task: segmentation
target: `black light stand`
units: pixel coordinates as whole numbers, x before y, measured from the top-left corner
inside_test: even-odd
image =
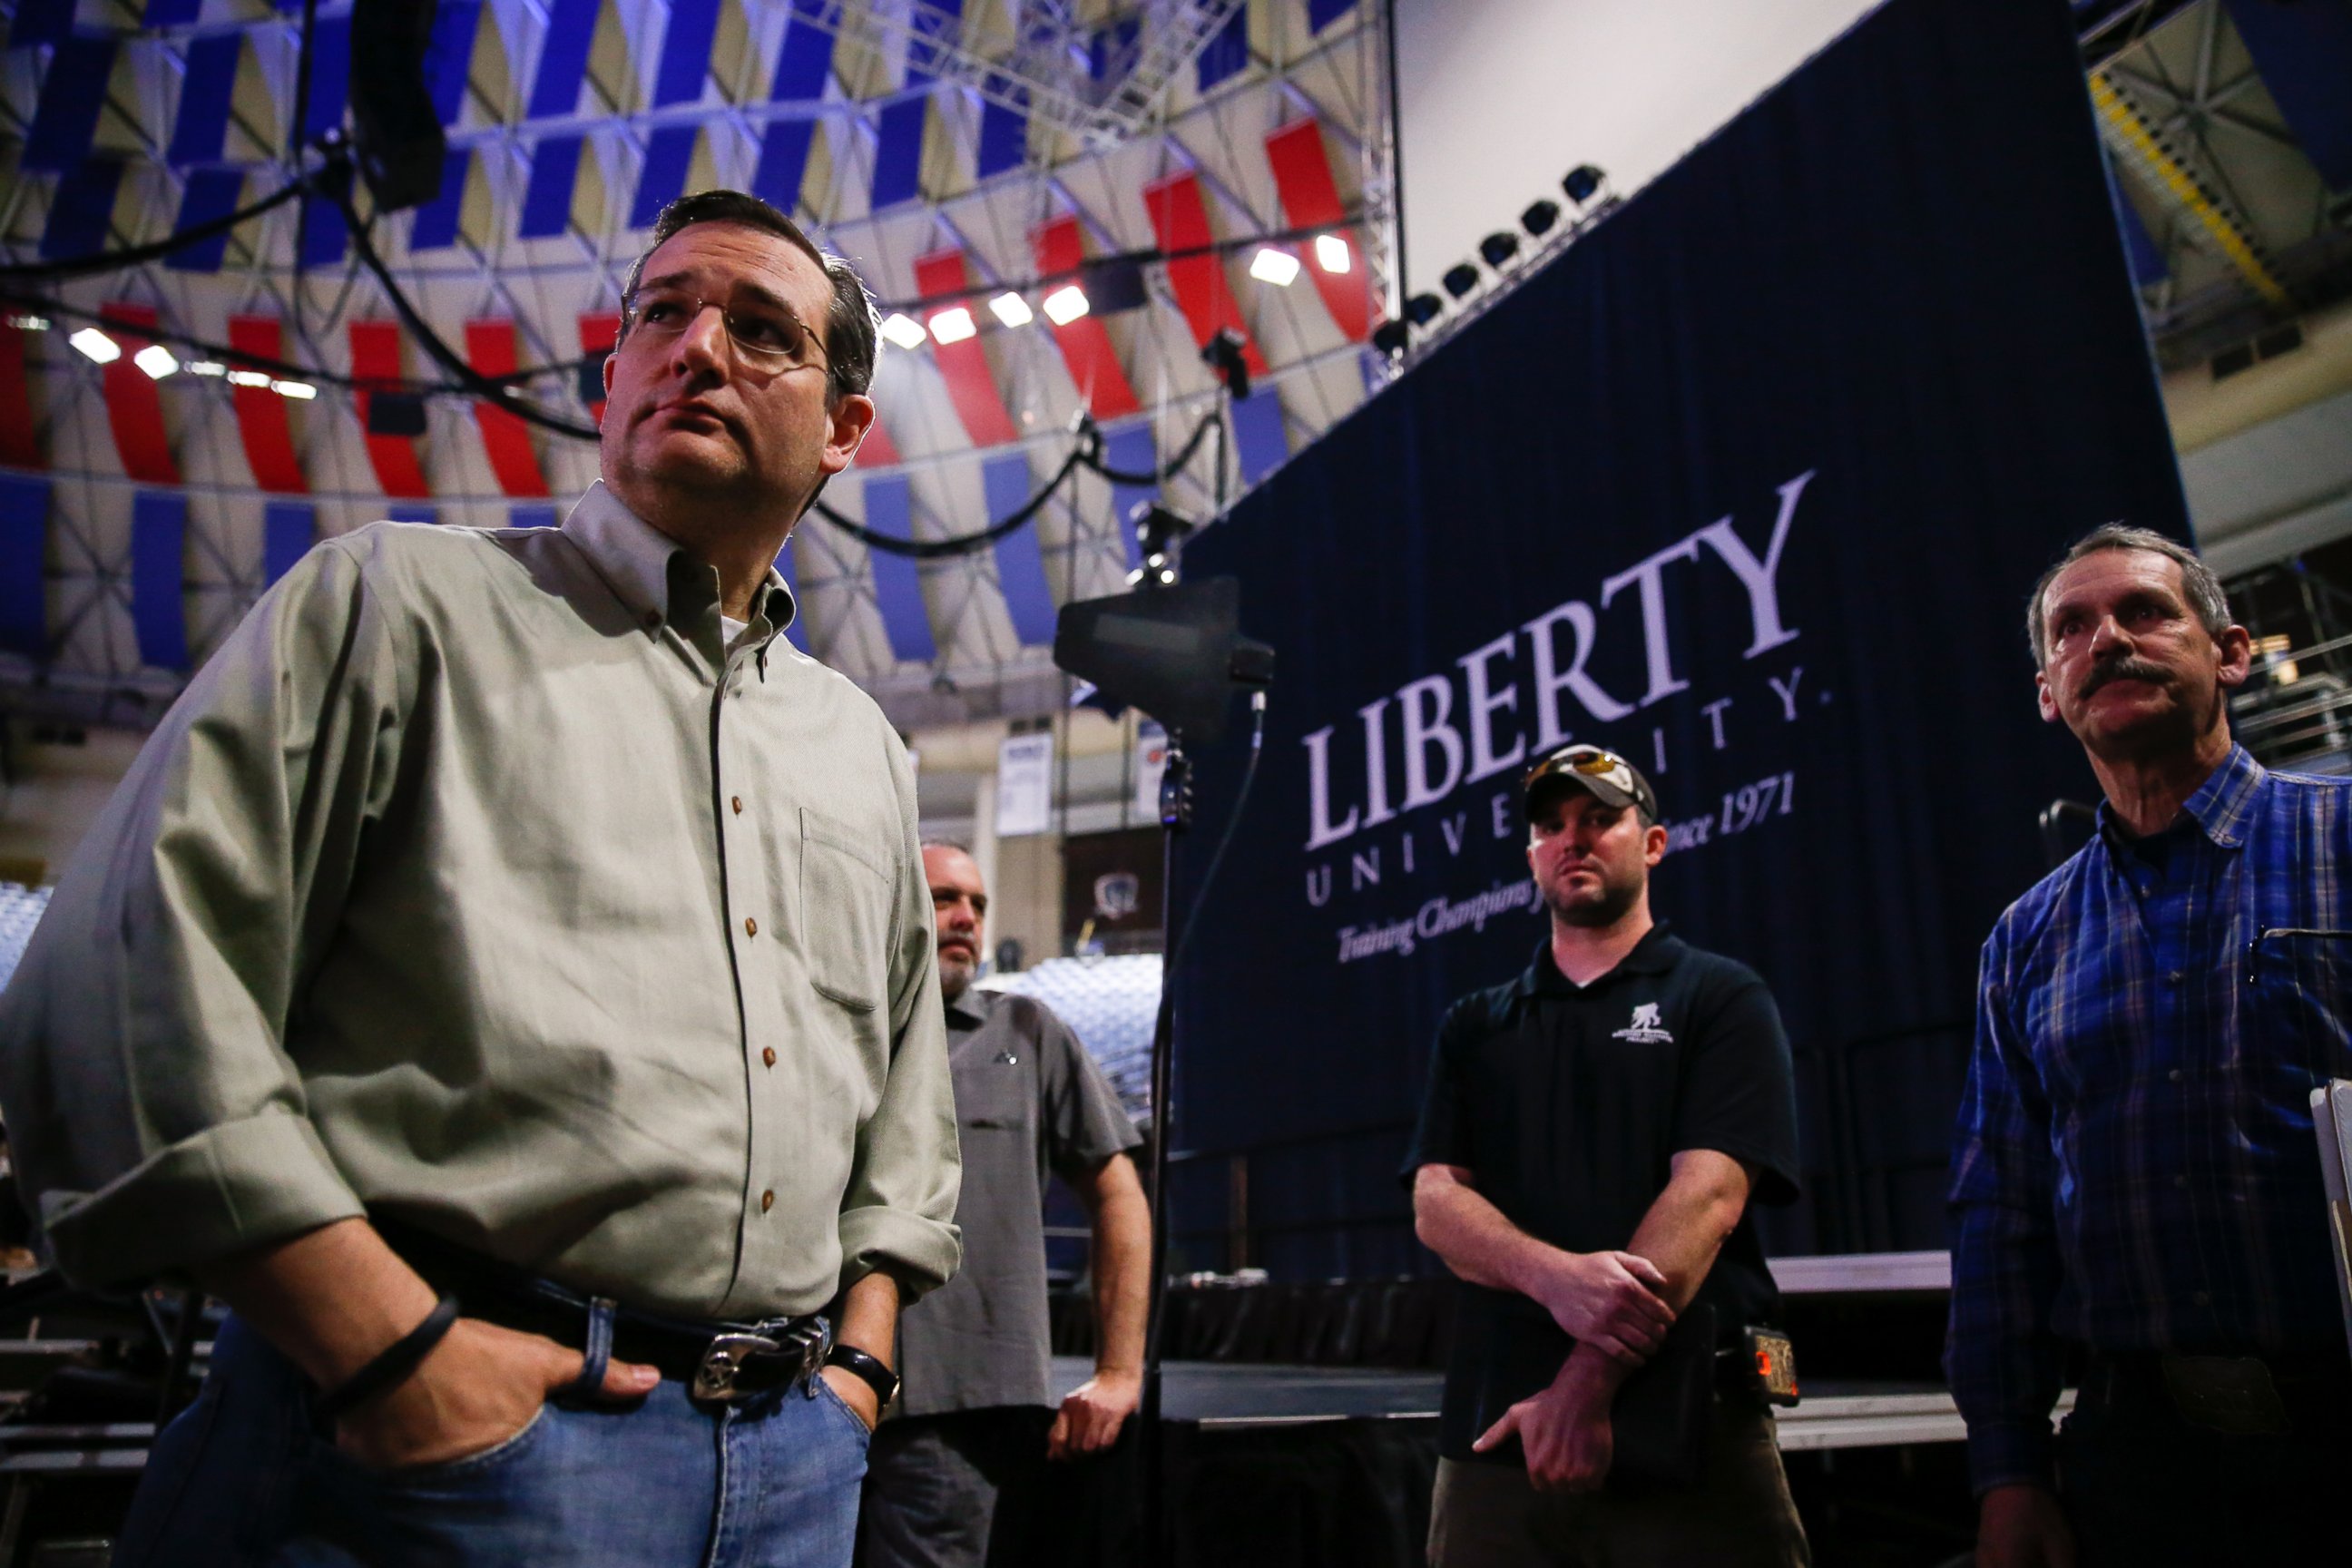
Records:
[[[1238,635],[1238,580],[1227,577],[1179,585],[1169,546],[1182,530],[1182,520],[1156,511],[1144,519],[1148,559],[1137,592],[1065,605],[1058,621],[1054,653],[1056,665],[1159,719],[1169,731],[1160,791],[1160,823],[1163,834],[1163,985],[1155,1019],[1151,1062],[1149,1306],[1140,1407],[1145,1561],[1165,1563],[1170,1539],[1165,1519],[1161,1356],[1168,1256],[1167,1157],[1172,1087],[1174,982],[1192,925],[1234,830],[1230,823],[1208,866],[1181,934],[1176,921],[1174,881],[1180,837],[1191,826],[1192,804],[1186,736],[1212,745],[1223,736],[1234,690],[1255,687],[1254,707],[1262,738],[1264,688],[1271,683],[1274,650]],[[1236,823],[1257,761],[1255,740],[1251,761],[1234,806]]]

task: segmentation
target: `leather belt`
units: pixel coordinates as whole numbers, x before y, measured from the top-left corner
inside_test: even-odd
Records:
[[[654,1365],[665,1378],[686,1383],[694,1400],[726,1404],[814,1378],[830,1345],[830,1324],[822,1314],[749,1321],[677,1319],[600,1300],[395,1221],[371,1218],[389,1246],[436,1289],[457,1297],[464,1315],[583,1349],[592,1313],[601,1303],[612,1307],[612,1359]]]

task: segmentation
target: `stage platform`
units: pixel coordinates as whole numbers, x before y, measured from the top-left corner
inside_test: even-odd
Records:
[[[1163,1417],[1210,1430],[1243,1430],[1358,1420],[1429,1420],[1437,1417],[1443,1381],[1439,1373],[1368,1368],[1329,1368],[1181,1362],[1164,1365]],[[1933,1384],[1826,1381],[1808,1385],[1798,1407],[1775,1411],[1780,1447],[1794,1452],[1961,1442],[1966,1431],[1948,1390]],[[1082,1357],[1054,1357],[1053,1371],[1057,1395],[1076,1387],[1092,1373],[1092,1363]],[[2073,1406],[2074,1390],[2066,1390],[2053,1413],[2061,1417]]]

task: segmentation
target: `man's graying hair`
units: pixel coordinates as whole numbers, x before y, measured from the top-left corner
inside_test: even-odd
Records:
[[[2139,551],[2161,555],[2179,564],[2183,591],[2207,633],[2217,640],[2232,622],[2220,578],[2194,552],[2175,540],[2153,531],[2112,521],[2083,537],[2044,572],[2034,586],[2028,606],[2027,629],[2037,668],[2047,668],[2049,647],[2044,604],[2050,585],[2065,567],[2087,556],[2105,551]]]
[[[774,234],[793,244],[820,266],[833,287],[823,333],[827,362],[828,404],[837,405],[844,396],[866,393],[871,384],[877,350],[877,314],[873,300],[847,260],[822,250],[790,216],[761,197],[724,188],[688,195],[668,204],[660,214],[645,247],[629,268],[622,296],[623,316],[619,337],[625,339],[635,321],[636,296],[647,258],[666,241],[692,225],[717,222],[734,223]]]

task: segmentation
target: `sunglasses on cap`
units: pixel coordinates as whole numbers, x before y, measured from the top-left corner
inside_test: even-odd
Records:
[[[1583,785],[1600,785],[1591,792],[1606,805],[1633,806],[1646,821],[1657,820],[1655,796],[1639,772],[1622,756],[1605,748],[1586,742],[1563,746],[1535,763],[1522,778],[1523,795],[1529,795],[1547,778],[1559,778]]]

